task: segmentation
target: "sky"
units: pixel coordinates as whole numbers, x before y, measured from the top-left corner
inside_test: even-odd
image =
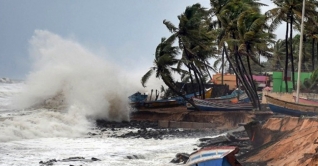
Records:
[[[178,21],[177,16],[184,11],[186,7],[198,3],[205,7],[210,8],[209,0],[104,0],[95,0],[91,1],[83,0],[57,0],[53,1],[45,0],[30,0],[26,1],[16,0],[0,0],[0,77],[7,77],[17,79],[25,79],[30,72],[32,64],[32,61],[29,55],[30,41],[36,30],[45,30],[62,37],[74,40],[95,54],[104,58],[108,61],[119,66],[128,73],[134,74],[140,76],[148,71],[152,64],[154,57],[154,52],[162,37],[169,37],[170,33],[162,23],[164,19],[170,20],[173,24],[178,25]],[[284,31],[281,27],[277,32],[278,38],[283,38]],[[269,5],[264,11],[269,8],[273,7],[269,0],[261,0],[261,2]]]

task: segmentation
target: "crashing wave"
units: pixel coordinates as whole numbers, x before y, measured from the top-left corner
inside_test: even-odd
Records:
[[[7,78],[0,78],[0,83],[13,83],[13,81],[11,79]]]

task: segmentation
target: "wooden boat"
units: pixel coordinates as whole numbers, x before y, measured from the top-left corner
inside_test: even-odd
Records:
[[[176,100],[158,100],[156,101],[152,101],[138,102],[130,103],[131,106],[137,108],[137,109],[140,108],[162,108],[171,107],[180,106],[180,103]]]
[[[239,103],[235,104],[229,103],[223,103],[213,102],[205,100],[194,98],[192,98],[194,103],[200,110],[205,111],[231,111],[248,110],[252,110],[253,108],[253,106],[249,103]],[[187,104],[187,108],[191,110],[191,109],[195,109],[190,105],[192,104]]]
[[[239,101],[237,97],[234,97],[230,98],[227,99],[226,97],[225,99],[219,98],[209,98],[205,99],[205,100],[213,102],[224,103],[238,103]]]
[[[313,116],[318,115],[318,106],[311,105],[307,105],[293,102],[289,102],[282,100],[266,95],[265,96],[269,107],[274,113],[287,114],[285,115],[298,116],[296,117],[303,116]]]
[[[188,166],[241,166],[241,165],[237,160],[235,156],[236,152],[237,154],[239,150],[237,147],[231,146],[210,146],[201,149],[191,154],[186,164]]]
[[[307,105],[311,105],[318,106],[318,101],[311,99],[307,99],[299,97],[299,103]],[[296,96],[293,96],[295,103],[296,101]]]
[[[183,105],[185,105],[186,102],[185,101],[182,97],[176,97],[169,99],[165,99],[153,101],[146,101],[147,95],[143,95],[139,92],[136,93],[128,97],[132,102],[129,104],[133,107],[138,109],[151,108],[162,108],[173,107]],[[212,92],[212,88],[206,90],[206,96],[210,97]],[[194,96],[194,92],[193,94],[189,94],[185,96],[188,98],[190,98]]]

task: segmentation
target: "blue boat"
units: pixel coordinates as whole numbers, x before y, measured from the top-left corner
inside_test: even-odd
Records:
[[[301,104],[293,102],[290,102],[282,100],[266,95],[265,95],[267,102],[268,105],[272,112],[277,113],[293,116],[299,117],[302,116],[314,116],[318,115],[318,106]]]
[[[235,156],[236,152],[237,154],[239,150],[237,147],[231,146],[209,146],[211,147],[206,147],[199,150],[191,154],[186,164],[188,166],[241,166],[241,165],[237,160]]]
[[[141,102],[146,100],[148,96],[149,95],[143,94],[139,93],[141,92],[137,92],[132,95],[128,97],[131,101],[132,102]]]

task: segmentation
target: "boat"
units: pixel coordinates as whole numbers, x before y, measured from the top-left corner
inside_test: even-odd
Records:
[[[314,116],[318,115],[318,106],[312,105],[307,105],[299,103],[294,102],[290,102],[282,100],[266,95],[265,95],[269,108],[273,111],[271,112],[277,113],[294,116],[300,117],[301,116]]]
[[[241,165],[237,160],[235,156],[236,152],[237,154],[239,150],[237,147],[233,146],[210,146],[201,149],[191,154],[186,164],[186,166],[241,166]]]
[[[145,108],[162,108],[171,107],[180,106],[181,104],[176,100],[159,100],[155,101],[151,101],[137,102],[130,103],[131,106],[138,109]]]
[[[251,102],[247,94],[245,93],[241,95],[240,95],[238,100],[239,100],[240,103],[247,103]],[[258,96],[259,100],[263,100],[262,99],[263,94],[262,93],[258,93]]]
[[[313,99],[308,99],[300,97],[299,98],[299,103],[307,105],[313,105],[318,106],[318,101]],[[295,103],[296,101],[296,96],[293,96]]]
[[[238,90],[234,90],[230,95],[227,95],[219,97],[213,98],[216,99],[230,99],[234,97],[237,97],[245,93],[245,92],[239,89],[236,89]]]
[[[169,99],[165,99],[150,101],[146,101],[147,99],[147,95],[143,95],[139,92],[136,93],[128,97],[131,101],[130,105],[135,108],[139,109],[150,108],[162,108],[173,107],[183,105],[185,105],[186,101],[181,97],[173,97]],[[212,92],[212,88],[205,90],[205,95],[209,97],[210,97]],[[192,94],[185,95],[185,97],[190,99],[191,97],[195,96],[193,92]],[[197,93],[198,95],[198,92]]]
[[[141,102],[146,100],[148,96],[149,95],[143,94],[139,93],[141,92],[137,92],[132,95],[128,97],[131,101],[132,102]]]
[[[213,102],[224,103],[238,103],[239,101],[237,97],[233,97],[231,98],[209,98],[205,99],[205,100]]]
[[[213,102],[205,100],[194,98],[192,98],[193,101],[197,108],[202,111],[235,111],[252,110],[253,108],[253,106],[249,103],[239,103],[235,104],[231,103],[223,103]],[[192,105],[188,103],[187,105],[187,109],[192,110],[193,110],[196,108],[192,107]]]

